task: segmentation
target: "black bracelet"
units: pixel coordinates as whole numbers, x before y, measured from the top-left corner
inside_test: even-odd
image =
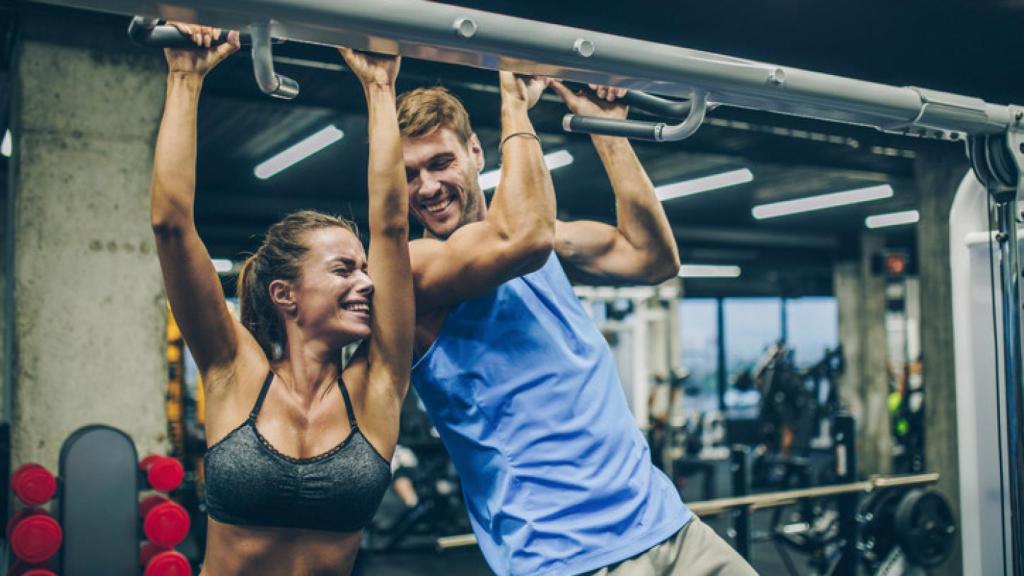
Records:
[[[532,138],[536,140],[541,145],[541,140],[535,133],[527,131],[521,131],[519,132],[514,132],[504,137],[501,141],[499,145],[499,154],[501,153],[504,145],[508,140],[514,137],[519,136],[527,136]]]

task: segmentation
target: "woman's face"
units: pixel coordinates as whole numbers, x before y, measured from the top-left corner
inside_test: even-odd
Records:
[[[295,318],[301,328],[309,332],[311,336],[323,336],[342,345],[370,336],[371,300],[373,284],[367,273],[366,253],[358,237],[349,230],[337,227],[319,229],[305,234],[308,250],[301,265],[301,276],[293,286],[293,295],[296,306]]]

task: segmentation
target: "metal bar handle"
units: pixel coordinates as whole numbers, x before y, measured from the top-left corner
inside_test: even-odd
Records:
[[[293,99],[299,94],[299,85],[295,80],[276,73],[274,69],[269,22],[264,21],[250,24],[250,30],[252,41],[251,50],[255,77],[258,85],[263,92],[271,96],[284,99]]]
[[[568,132],[599,134],[654,141],[676,141],[685,139],[694,134],[704,120],[708,106],[706,93],[697,93],[687,104],[690,110],[684,121],[675,125],[629,120],[624,120],[568,114],[563,117],[563,129]]]
[[[687,117],[691,111],[692,103],[688,100],[675,100],[661,97],[635,89],[629,89],[618,99],[634,110],[640,110],[652,116],[674,119],[682,119]],[[588,84],[571,81],[564,81],[565,85],[573,90],[589,92]],[[709,104],[709,110],[714,109],[715,104]]]
[[[139,16],[135,16],[129,24],[127,33],[131,40],[140,46],[154,48],[176,48],[185,49],[189,48],[198,49],[189,37],[181,32],[174,26],[166,25],[164,20]],[[227,42],[229,30],[222,30],[220,35],[211,44],[216,45]],[[250,35],[246,33],[240,33],[239,38],[241,46],[251,45],[252,41]]]
[[[619,136],[639,140],[658,141],[665,124],[652,122],[624,120],[589,116],[580,116],[573,114],[566,114],[563,118],[563,129],[567,132]]]
[[[690,113],[692,106],[691,101],[687,100],[676,101],[652,95],[648,93],[636,90],[628,90],[621,100],[633,109],[638,109],[656,116],[677,119],[686,118]]]

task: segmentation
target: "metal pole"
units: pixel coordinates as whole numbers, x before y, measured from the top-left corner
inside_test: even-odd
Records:
[[[717,297],[716,302],[717,306],[716,310],[717,332],[717,386],[718,410],[724,413],[726,409],[725,398],[728,385],[728,381],[726,361],[726,349],[724,311],[724,300]]]
[[[780,299],[780,342],[785,345],[788,340],[788,312],[787,307],[788,299],[784,297]]]
[[[1016,198],[998,202],[998,217],[1003,325],[1004,378],[1007,404],[1007,426],[1011,512],[1013,571],[1014,576],[1024,576],[1024,475],[1024,395],[1022,391],[1020,312],[1020,275],[1016,220],[1017,208]]]
[[[734,445],[731,452],[732,462],[733,490],[734,496],[739,497],[747,496],[750,491],[750,467],[751,451],[749,447],[744,445]],[[750,562],[751,556],[751,545],[750,508],[745,505],[734,510],[735,549],[743,557]]]
[[[851,492],[838,497],[839,527],[839,536],[842,553],[836,572],[839,576],[856,576],[859,564],[859,555],[858,546],[860,539],[860,526],[857,518],[860,504],[860,492]],[[850,414],[839,414],[835,420],[835,441],[837,482],[855,482],[858,476],[856,451],[855,420]]]

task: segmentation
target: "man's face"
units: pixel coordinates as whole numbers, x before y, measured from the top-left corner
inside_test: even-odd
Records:
[[[482,220],[485,216],[485,206],[483,194],[479,187],[478,176],[484,164],[483,152],[475,134],[465,146],[451,129],[442,127],[423,137],[402,139],[404,161],[409,194],[410,211],[432,237],[445,239],[464,224]]]

